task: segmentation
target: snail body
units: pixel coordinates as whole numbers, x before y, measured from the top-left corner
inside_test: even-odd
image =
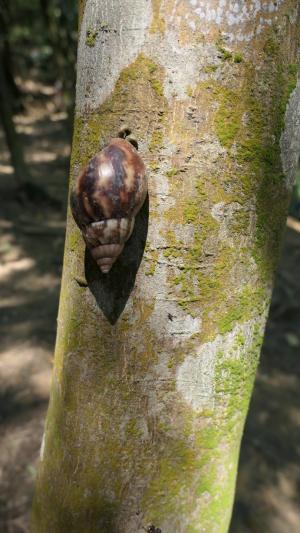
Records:
[[[147,190],[147,182],[144,164],[136,149],[128,140],[120,138],[113,138],[105,147],[90,160],[87,166],[77,178],[75,189],[71,197],[71,205],[73,216],[94,259],[103,273],[108,273],[122,251],[126,242],[130,237],[134,227],[135,217],[145,201]]]

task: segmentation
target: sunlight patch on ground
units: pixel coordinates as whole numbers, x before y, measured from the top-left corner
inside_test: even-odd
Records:
[[[288,227],[293,230],[298,232],[299,234],[300,232],[300,221],[292,217],[288,217],[287,222],[287,227]]]
[[[268,485],[262,490],[263,498],[267,504],[268,508],[274,512],[270,515],[268,525],[268,531],[280,531],[284,532],[295,533],[299,531],[299,514],[297,480],[297,469],[295,469],[295,464],[289,464],[284,467],[284,469],[276,474],[276,482]],[[288,523],[288,529],[286,526]]]
[[[5,298],[1,298],[0,303],[0,309],[4,309],[6,310],[9,308],[13,308],[17,306],[19,306],[26,305],[28,301],[28,296],[19,296],[15,294],[13,296]]]
[[[44,152],[40,151],[30,155],[32,156],[28,158],[28,161],[36,163],[47,162],[55,161],[57,158],[57,154],[52,152]]]
[[[52,353],[48,350],[41,347],[33,345],[29,342],[25,342],[14,346],[5,351],[0,354],[0,385],[2,394],[13,390],[16,402],[20,401],[31,404],[33,400],[47,400],[49,395],[50,387],[52,359]]]
[[[19,134],[23,134],[30,135],[34,133],[34,127],[29,125],[17,125],[16,128],[17,133]]]
[[[0,164],[0,173],[9,174],[13,174],[14,171],[12,166],[10,165],[8,165]]]
[[[66,112],[56,112],[58,113],[53,113],[50,117],[50,121],[53,122],[57,122],[59,121],[66,120],[68,116]]]
[[[51,291],[56,289],[60,284],[60,279],[56,276],[49,273],[43,274],[45,275],[38,276],[36,272],[33,272],[26,276],[26,278],[21,278],[18,284],[18,290],[26,290],[27,292],[30,287],[30,292],[33,292],[43,290]]]
[[[36,263],[32,258],[31,258],[26,257],[16,261],[12,261],[9,263],[4,265],[0,265],[0,280],[3,281],[7,281],[12,273],[20,271],[21,272],[27,271],[34,267]]]
[[[21,76],[16,76],[16,81],[17,85],[21,86],[23,91],[26,93],[33,94],[42,94],[46,96],[52,96],[56,94],[57,92],[57,87],[52,85],[47,85],[32,79],[26,79],[19,77]]]

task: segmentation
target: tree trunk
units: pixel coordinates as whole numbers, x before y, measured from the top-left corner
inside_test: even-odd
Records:
[[[10,153],[11,162],[14,169],[15,178],[17,183],[20,184],[27,180],[29,176],[29,172],[26,164],[24,158],[22,145],[16,130],[13,119],[13,100],[12,96],[16,98],[20,93],[15,83],[12,73],[12,59],[8,37],[8,30],[7,26],[10,21],[8,6],[5,2],[1,1],[0,4],[0,117],[8,149]]]
[[[44,24],[45,28],[49,35],[50,32],[51,34],[51,26],[49,12],[49,0],[40,0],[40,9]]]
[[[5,135],[7,146],[9,150],[12,165],[14,168],[14,172],[15,180],[19,186],[28,180],[30,176],[29,171],[25,162],[24,158],[22,145],[14,124],[13,117],[13,109],[11,96],[2,58],[4,57],[3,53],[4,51],[0,43],[0,116]]]
[[[15,81],[14,76],[14,60],[13,55],[11,49],[9,38],[9,30],[11,26],[12,22],[11,18],[10,7],[8,3],[4,0],[0,0],[0,30],[1,52],[1,63],[3,71],[0,74],[5,76],[7,86],[15,101],[17,101],[17,107],[22,107],[22,103],[19,101],[21,96],[21,92]]]
[[[153,525],[164,533],[227,532],[230,521],[240,443],[259,355],[291,185],[298,157],[300,88],[297,84],[299,33],[299,14],[297,1],[257,2],[220,2],[137,0],[89,0],[81,2],[76,114],[71,167],[71,182],[87,162],[125,123],[134,131],[149,173],[149,223],[147,243],[133,291],[128,299],[128,266],[122,257],[110,273],[118,272],[118,283],[91,278],[89,260],[85,272],[91,288],[84,283],[84,243],[70,213],[68,221],[52,390],[42,450],[33,515],[32,532],[141,532]],[[138,230],[145,230],[146,210]],[[125,303],[126,307],[116,323],[112,324]]]

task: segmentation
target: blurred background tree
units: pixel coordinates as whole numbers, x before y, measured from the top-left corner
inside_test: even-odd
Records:
[[[73,107],[75,76],[77,37],[77,7],[76,2],[69,0],[1,0],[1,33],[5,51],[4,64],[7,79],[14,96],[20,96],[20,91],[15,82],[17,77],[17,81],[21,82],[22,76],[27,78],[29,71],[31,76],[39,78],[42,76],[43,80],[56,85],[58,89],[63,90],[65,105],[69,108]]]
[[[66,112],[68,117],[65,125],[69,139],[71,138],[74,97],[77,37],[77,2],[70,0],[0,0],[0,112],[7,145],[9,150],[19,196],[39,201],[43,198],[47,200],[45,191],[41,186],[32,183],[30,171],[26,162],[26,156],[22,142],[17,132],[14,121],[14,114],[26,108],[26,101],[30,100],[32,85],[28,80],[42,83],[52,87],[55,94],[56,108]]]
[[[28,531],[28,525],[36,464],[48,399],[61,272],[65,226],[69,164],[76,71],[77,27],[77,2],[73,0],[0,0],[0,277],[0,336],[1,340],[0,357],[0,533],[17,533]]]

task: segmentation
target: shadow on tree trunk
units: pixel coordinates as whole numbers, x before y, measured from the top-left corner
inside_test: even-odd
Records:
[[[122,253],[112,268],[109,273],[103,274],[87,249],[85,256],[85,272],[87,283],[96,300],[97,304],[104,314],[110,324],[115,324],[123,311],[135,283],[135,279],[143,256],[146,243],[148,228],[149,206],[149,198],[148,195],[141,210],[136,217],[135,224],[132,236],[126,244]]]

